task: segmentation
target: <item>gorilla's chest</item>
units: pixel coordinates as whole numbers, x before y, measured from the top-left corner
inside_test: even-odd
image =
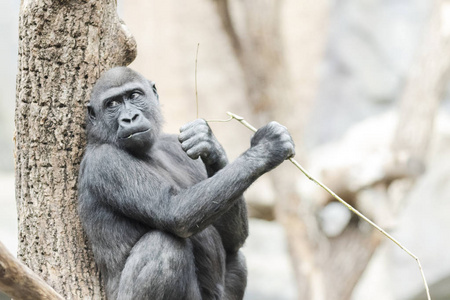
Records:
[[[201,160],[191,160],[182,150],[178,142],[175,143],[165,143],[163,147],[154,152],[150,163],[153,170],[154,170],[158,177],[164,180],[176,189],[185,189],[207,178],[204,166]]]
[[[160,161],[154,166],[154,170],[158,175],[159,179],[170,185],[174,188],[178,190],[187,188],[199,182],[198,174],[194,175],[193,171],[189,169],[184,165],[178,165],[174,162],[170,160],[166,160],[164,161]]]

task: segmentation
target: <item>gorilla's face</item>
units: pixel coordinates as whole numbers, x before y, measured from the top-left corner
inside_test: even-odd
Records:
[[[92,92],[90,104],[88,106],[88,113],[90,122],[88,124],[88,133],[90,142],[110,143],[128,151],[134,153],[144,152],[151,148],[159,133],[162,121],[159,105],[158,95],[154,83],[150,82],[139,74],[130,69],[123,67],[119,67],[107,71],[97,82]]]

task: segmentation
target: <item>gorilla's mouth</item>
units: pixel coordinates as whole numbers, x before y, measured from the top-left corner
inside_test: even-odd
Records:
[[[142,131],[140,131],[134,132],[129,134],[122,137],[119,138],[121,139],[129,139],[135,136],[146,133],[150,131],[150,128]]]

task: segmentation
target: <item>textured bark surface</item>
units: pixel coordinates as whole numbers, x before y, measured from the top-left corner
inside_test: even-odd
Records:
[[[133,38],[128,33],[116,14],[116,0],[88,0],[80,1],[44,0],[22,1],[21,5],[19,24],[19,54],[15,121],[16,125],[16,195],[19,223],[19,243],[18,258],[22,261],[67,299],[101,299],[103,295],[99,276],[92,258],[92,254],[77,216],[77,180],[79,165],[85,144],[84,120],[85,108],[92,86],[103,70],[113,66],[130,64],[136,54],[136,46]]]

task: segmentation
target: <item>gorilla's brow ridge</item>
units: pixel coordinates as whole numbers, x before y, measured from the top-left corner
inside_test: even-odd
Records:
[[[118,87],[110,87],[107,91],[103,93],[101,98],[103,102],[104,101],[117,96],[126,94],[134,90],[138,90],[144,93],[145,89],[145,86],[140,82],[130,82]]]

